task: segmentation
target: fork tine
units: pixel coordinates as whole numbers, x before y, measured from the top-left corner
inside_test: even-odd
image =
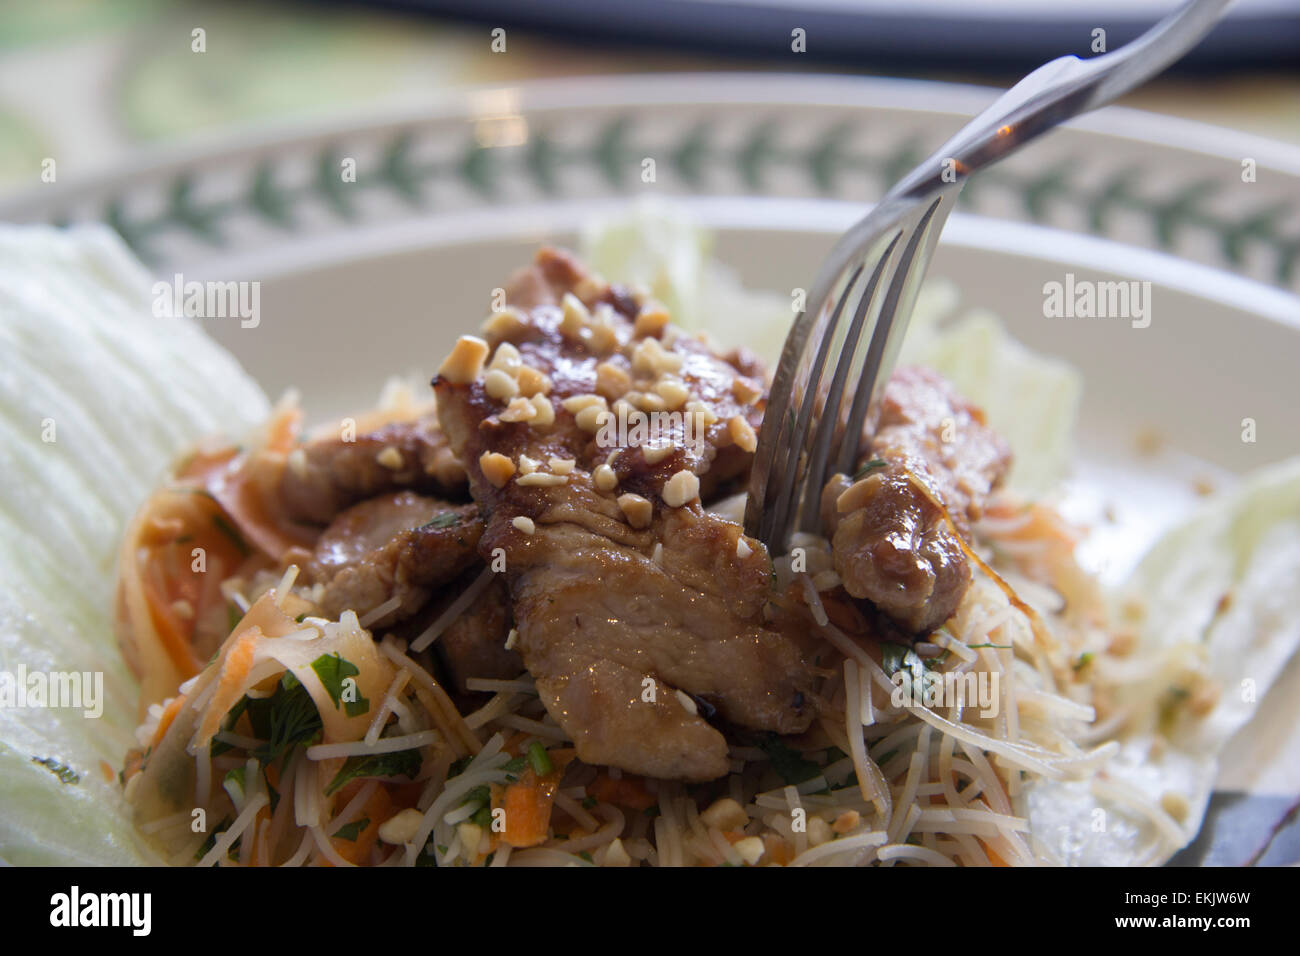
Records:
[[[804,442],[815,407],[821,379],[835,334],[851,293],[864,267],[859,264],[848,277],[833,309],[825,314],[819,306],[817,312],[807,311],[816,317],[812,327],[812,333],[800,357],[799,373],[794,376],[794,401],[790,407],[796,414],[781,423],[789,426],[788,434],[783,433],[784,444],[777,444],[770,466],[774,472],[777,484],[775,489],[769,488],[764,504],[764,515],[768,526],[763,529],[768,535],[778,534],[783,537],[801,488]],[[811,365],[807,361],[807,346],[816,344],[816,356]]]
[[[820,511],[820,489],[826,482],[830,452],[844,441],[846,422],[843,405],[851,372],[864,337],[864,327],[878,326],[882,300],[878,293],[882,279],[894,264],[896,251],[905,233],[901,229],[883,237],[884,251],[878,254],[872,249],[866,261],[876,260],[876,265],[861,294],[851,323],[836,360],[836,365],[808,451],[808,465],[805,484],[804,516],[800,524],[805,529],[815,526],[815,517]]]
[[[879,411],[879,400],[888,379],[880,376],[881,369],[891,369],[906,333],[907,321],[939,234],[960,190],[950,189],[943,192],[921,213],[889,283],[855,387],[853,402],[846,419],[844,437],[836,456],[835,471],[852,473],[860,453],[863,436],[868,428],[873,430]],[[896,321],[901,314],[905,321]]]

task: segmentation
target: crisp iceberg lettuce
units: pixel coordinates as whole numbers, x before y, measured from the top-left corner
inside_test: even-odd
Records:
[[[112,232],[99,228],[0,227],[0,347],[6,356],[0,379],[0,556],[0,671],[11,682],[22,675],[74,672],[102,675],[102,716],[88,717],[78,708],[0,706],[0,859],[11,863],[112,864],[155,861],[133,831],[115,774],[134,738],[138,689],[115,644],[111,617],[115,558],[127,519],[153,489],[165,468],[186,446],[210,433],[242,434],[265,418],[270,408],[262,391],[193,319],[152,318],[149,277]]]

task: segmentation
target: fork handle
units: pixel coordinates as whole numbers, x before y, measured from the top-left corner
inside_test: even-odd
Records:
[[[1049,62],[1030,73],[964,127],[888,192],[886,198],[919,197],[950,183],[961,182],[974,173],[1002,159],[1060,123],[1107,104],[1144,83],[1186,53],[1211,30],[1231,0],[1190,0],[1136,39],[1115,51],[1083,60],[1071,54]]]

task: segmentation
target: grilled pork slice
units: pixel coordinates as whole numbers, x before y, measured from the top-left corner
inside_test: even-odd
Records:
[[[925,634],[937,628],[954,613],[971,581],[971,570],[958,535],[969,541],[970,523],[979,519],[985,499],[1003,478],[1012,461],[1006,442],[985,424],[983,412],[960,397],[935,371],[904,367],[896,372],[885,389],[878,427],[856,481],[838,474],[823,489],[822,512],[832,543],[835,565],[849,595],[868,600],[912,633]]]
[[[469,678],[505,680],[517,677],[524,671],[524,664],[518,652],[506,646],[513,623],[508,591],[503,580],[497,576],[464,612],[457,616],[439,636],[433,646],[458,693],[465,695],[472,693],[466,683]],[[462,589],[454,585],[446,590],[453,596]],[[473,579],[462,579],[463,587],[468,587]],[[443,608],[435,606],[434,611],[440,613]],[[481,570],[481,565],[474,573],[475,578]]]
[[[350,609],[362,617],[386,605],[393,605],[371,623],[380,628],[408,618],[422,608],[436,590],[470,569],[482,567],[477,550],[483,527],[474,504],[458,505],[406,491],[376,497],[348,508],[338,515],[318,539],[312,559],[305,568],[307,582],[324,585],[319,604],[324,615],[333,618]]]
[[[347,506],[378,495],[404,490],[455,498],[465,495],[465,473],[455,459],[433,412],[408,421],[393,422],[357,435],[341,435],[315,439],[290,452],[278,489],[279,509],[292,521],[324,526]]]
[[[486,322],[487,341],[463,338],[434,380],[442,426],[469,474],[471,492],[487,521],[479,552],[488,560],[504,558],[521,654],[550,713],[572,738],[582,760],[663,778],[709,780],[728,770],[726,739],[700,715],[716,713],[732,724],[789,734],[806,730],[814,715],[814,678],[799,635],[784,633],[763,622],[771,577],[771,560],[762,544],[743,535],[740,526],[703,512],[701,501],[747,473],[764,400],[763,382],[717,355],[706,343],[671,326],[662,310],[589,275],[562,251],[542,250],[533,267],[516,276],[507,289],[509,308]],[[640,413],[668,413],[652,420]]]

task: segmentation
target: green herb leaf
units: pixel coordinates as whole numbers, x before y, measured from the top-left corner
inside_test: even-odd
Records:
[[[425,524],[421,526],[419,530],[445,528],[457,524],[460,519],[459,513],[449,512],[437,516]]]
[[[312,662],[311,666],[320,679],[338,709],[341,703],[348,717],[353,717],[367,713],[369,709],[369,700],[360,694],[354,679],[351,688],[358,698],[352,701],[342,700],[344,692],[344,682],[349,678],[353,678],[360,673],[359,668],[336,653],[323,655]]]
[[[43,758],[37,757],[32,757],[32,762],[44,767],[57,777],[62,784],[70,785],[79,783],[80,778],[79,774],[63,763],[53,758],[47,757]]]
[[[877,458],[867,462],[852,476],[854,481],[857,481],[873,470],[887,466],[888,462],[886,460]]]
[[[370,819],[364,817],[343,826],[333,834],[333,837],[350,841],[354,843],[359,836],[370,824]]]
[[[764,751],[778,774],[787,784],[796,785],[807,781],[821,774],[823,769],[820,765],[803,757],[801,753],[786,746],[776,734],[769,734],[757,741],[757,746]]]
[[[250,701],[247,705],[250,719],[256,733],[267,742],[251,754],[265,767],[297,746],[309,744],[320,733],[322,726],[320,715],[312,698],[299,681],[286,671],[271,698]]]
[[[422,762],[422,757],[419,749],[410,749],[389,753],[349,757],[325,790],[327,796],[332,794],[354,779],[376,777],[395,777],[402,776],[412,780],[418,775]]]

